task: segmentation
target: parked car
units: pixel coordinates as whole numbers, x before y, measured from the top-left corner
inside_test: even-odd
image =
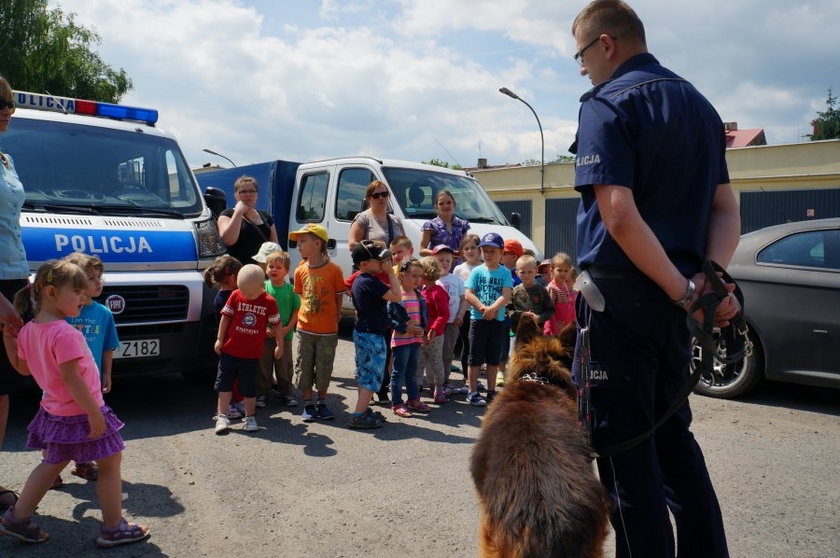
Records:
[[[694,391],[711,397],[731,398],[743,395],[763,379],[840,389],[840,217],[790,223],[769,227],[743,235],[728,270],[743,291],[750,340],[754,348],[742,359],[727,367],[715,360],[716,375],[703,376]],[[695,344],[693,348],[693,363],[699,362],[702,350]]]

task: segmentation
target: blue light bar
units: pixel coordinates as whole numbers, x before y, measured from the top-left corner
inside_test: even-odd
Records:
[[[142,122],[153,125],[158,121],[158,111],[154,109],[141,108],[109,103],[91,101],[20,91],[13,91],[13,98],[18,107],[74,114],[79,114]]]

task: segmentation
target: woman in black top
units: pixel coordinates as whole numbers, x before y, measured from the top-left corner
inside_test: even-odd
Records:
[[[258,251],[263,242],[271,241],[276,243],[278,239],[272,218],[264,212],[258,210],[254,207],[258,196],[258,184],[254,178],[247,176],[240,176],[234,184],[234,195],[236,202],[234,208],[224,210],[217,219],[218,227],[222,241],[228,249],[228,253],[239,260],[242,264],[257,263],[252,258]]]

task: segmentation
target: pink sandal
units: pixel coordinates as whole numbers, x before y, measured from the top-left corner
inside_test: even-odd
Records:
[[[116,528],[108,528],[103,525],[100,530],[100,536],[95,540],[100,547],[109,548],[120,545],[132,543],[144,540],[150,536],[148,527],[133,523],[129,523],[122,517],[119,524]]]
[[[411,412],[407,409],[405,405],[402,404],[398,405],[392,406],[392,411],[397,415],[404,418],[409,418],[413,416]]]
[[[426,412],[430,411],[430,407],[425,403],[417,399],[415,400],[410,400],[406,403],[406,407],[414,411],[421,412]]]

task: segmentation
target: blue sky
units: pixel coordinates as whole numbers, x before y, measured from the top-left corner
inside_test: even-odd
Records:
[[[361,154],[418,161],[436,158],[472,167],[481,156],[493,164],[514,163],[540,157],[540,139],[535,119],[526,106],[497,92],[507,85],[535,108],[544,129],[546,159],[566,153],[575,133],[579,97],[590,87],[571,58],[575,45],[568,29],[581,4],[540,0],[66,0],[52,5],[77,14],[78,22],[95,27],[103,39],[98,51],[109,65],[125,68],[135,86],[122,102],[159,109],[161,127],[175,132],[191,165],[227,162],[202,152],[205,147],[225,154],[240,165],[277,158],[297,161]],[[764,128],[769,144],[801,141],[817,111],[823,109],[828,87],[840,90],[840,37],[834,28],[840,19],[840,1],[818,0],[795,3],[780,0],[694,1],[640,0],[631,4],[645,23],[650,51],[664,64],[694,83],[714,104],[725,121],[737,121],[740,128]]]

